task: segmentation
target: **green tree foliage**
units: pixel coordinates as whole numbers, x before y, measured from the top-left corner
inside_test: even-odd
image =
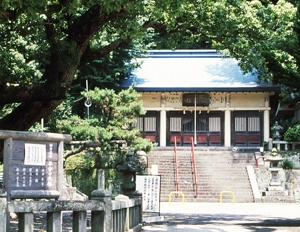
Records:
[[[253,67],[259,72],[261,80],[286,85],[288,94],[299,90],[299,46],[298,42],[299,28],[298,1],[286,0],[271,1],[245,0],[160,0],[156,1],[146,0],[131,1],[127,0],[42,0],[38,1],[28,0],[3,0],[0,4],[0,90],[0,109],[6,111],[1,113],[0,129],[26,130],[42,118],[47,116],[65,99],[68,92],[73,91],[73,95],[84,89],[84,79],[90,79],[93,87],[103,83],[116,82],[128,75],[128,69],[125,68],[134,53],[125,55],[124,49],[137,50],[148,47],[155,48],[207,48],[228,49],[229,53],[241,61],[241,67],[246,71],[253,71]]]
[[[146,113],[142,106],[142,102],[137,101],[139,96],[136,91],[131,88],[121,91],[117,94],[114,90],[106,89],[99,90],[101,89],[97,88],[88,92],[83,92],[81,93],[91,100],[92,104],[90,108],[91,118],[89,119],[83,119],[75,115],[67,119],[61,119],[56,121],[57,132],[71,134],[74,141],[86,141],[85,147],[88,148],[90,141],[93,152],[92,153],[96,168],[111,168],[115,167],[115,164],[122,161],[122,157],[118,148],[118,143],[126,142],[132,151],[143,150],[148,153],[153,148],[153,144],[148,140],[139,138],[140,134],[139,130],[131,125],[136,121],[137,117]],[[69,152],[65,158],[77,153],[75,152]]]
[[[297,142],[300,141],[300,124],[297,124],[293,126],[288,128],[286,132],[284,134],[284,140],[287,141]]]
[[[104,168],[107,180],[114,179],[120,179],[119,174],[115,170],[116,165],[124,163],[125,154],[128,150],[119,146],[125,142],[128,147],[133,151],[143,150],[147,152],[153,149],[153,145],[148,139],[139,138],[140,133],[136,128],[132,127],[132,123],[136,122],[136,117],[146,113],[142,106],[142,102],[138,101],[139,94],[132,88],[121,91],[117,93],[113,90],[107,89],[100,89],[96,87],[93,91],[82,92],[86,99],[90,99],[92,104],[90,108],[90,119],[83,119],[75,115],[66,119],[60,118],[56,123],[56,132],[71,134],[74,141],[83,141],[79,148],[67,151],[65,154],[66,164],[65,170],[68,175],[72,176],[73,187],[75,186],[89,196],[92,191],[96,188],[97,179],[96,170]]]

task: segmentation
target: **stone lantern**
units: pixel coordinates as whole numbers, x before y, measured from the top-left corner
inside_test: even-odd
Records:
[[[277,149],[275,148],[273,148],[271,154],[270,152],[270,156],[266,158],[266,161],[269,161],[270,163],[269,171],[271,172],[270,188],[270,189],[274,188],[278,190],[281,188],[281,183],[279,177],[279,171],[283,169],[281,168],[280,168],[279,164],[283,159],[282,157],[277,154]]]
[[[277,121],[276,120],[275,124],[271,129],[273,132],[273,139],[277,141],[279,141],[281,137],[280,132],[283,128],[283,127],[279,125]]]
[[[130,197],[139,197],[143,194],[137,191],[136,190],[136,172],[139,172],[143,170],[143,166],[138,160],[138,156],[135,154],[130,153],[132,152],[128,152],[126,155],[126,159],[124,163],[122,165],[118,165],[117,168],[118,171],[124,174],[123,178],[123,182],[121,185],[124,195],[126,195]]]

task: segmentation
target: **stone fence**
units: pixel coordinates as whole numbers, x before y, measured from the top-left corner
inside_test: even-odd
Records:
[[[63,226],[62,221],[62,215],[63,211],[71,211],[73,216],[72,231],[75,232],[82,232],[87,231],[87,214],[89,210],[91,213],[91,219],[90,224],[92,232],[97,231],[110,232],[141,231],[142,215],[142,200],[137,198],[135,199],[130,199],[124,195],[119,196],[117,200],[106,199],[105,201],[99,198],[94,200],[80,201],[51,201],[53,200],[45,201],[41,200],[37,201],[13,201],[7,202],[7,195],[2,193],[0,196],[0,226],[0,232],[6,232],[10,231],[10,213],[16,213],[18,216],[18,231],[23,232],[33,232],[35,228],[34,227],[34,213],[47,212],[46,217],[47,226],[46,227],[48,232],[61,231]]]
[[[265,150],[267,150],[271,151],[273,149],[271,148],[275,148],[279,151],[280,150],[288,151],[292,151],[296,149],[297,147],[299,150],[300,144],[300,142],[292,142],[284,141],[269,139],[269,141],[265,143]]]
[[[98,189],[91,192],[92,200],[74,201],[67,201],[63,200],[62,195],[64,191],[63,182],[63,157],[64,143],[72,141],[70,135],[47,133],[39,133],[16,131],[0,131],[0,143],[3,139],[3,182],[0,188],[0,232],[11,232],[11,227],[10,214],[15,213],[18,217],[18,231],[23,232],[34,232],[34,213],[46,213],[46,230],[49,232],[57,232],[62,231],[63,226],[62,213],[66,211],[72,213],[72,231],[84,232],[87,231],[87,215],[91,212],[91,231],[115,232],[134,231],[141,231],[142,221],[142,197],[136,197],[128,198],[128,196],[120,195],[111,200],[111,191],[105,189],[104,170],[98,170]]]

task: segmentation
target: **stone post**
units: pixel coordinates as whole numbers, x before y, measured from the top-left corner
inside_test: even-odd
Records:
[[[10,221],[9,213],[7,211],[7,195],[6,193],[2,193],[0,192],[0,225],[0,232],[3,232],[10,231]]]
[[[112,205],[111,196],[112,194],[110,190],[105,190],[105,180],[104,171],[102,170],[98,170],[98,189],[93,191],[91,194],[92,198],[90,199],[95,200],[96,200],[104,203],[105,205],[104,211],[92,211],[91,220],[92,232],[113,232],[112,221]]]
[[[269,138],[268,149],[270,151],[272,151],[273,147],[273,139],[271,138]]]
[[[126,206],[126,216],[125,220],[124,231],[129,231],[130,227],[129,229],[129,197],[125,195],[119,194],[119,195],[115,197],[116,202],[117,201],[121,201],[125,202]]]

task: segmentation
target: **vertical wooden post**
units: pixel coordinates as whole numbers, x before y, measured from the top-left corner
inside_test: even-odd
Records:
[[[74,211],[73,214],[73,232],[86,232],[87,230],[87,215],[86,211]]]
[[[20,232],[33,232],[34,230],[34,215],[31,211],[30,213],[20,213],[18,214],[19,220],[18,228]]]
[[[62,230],[62,222],[61,213],[60,211],[58,212],[47,212],[47,231],[50,232],[61,232]]]

